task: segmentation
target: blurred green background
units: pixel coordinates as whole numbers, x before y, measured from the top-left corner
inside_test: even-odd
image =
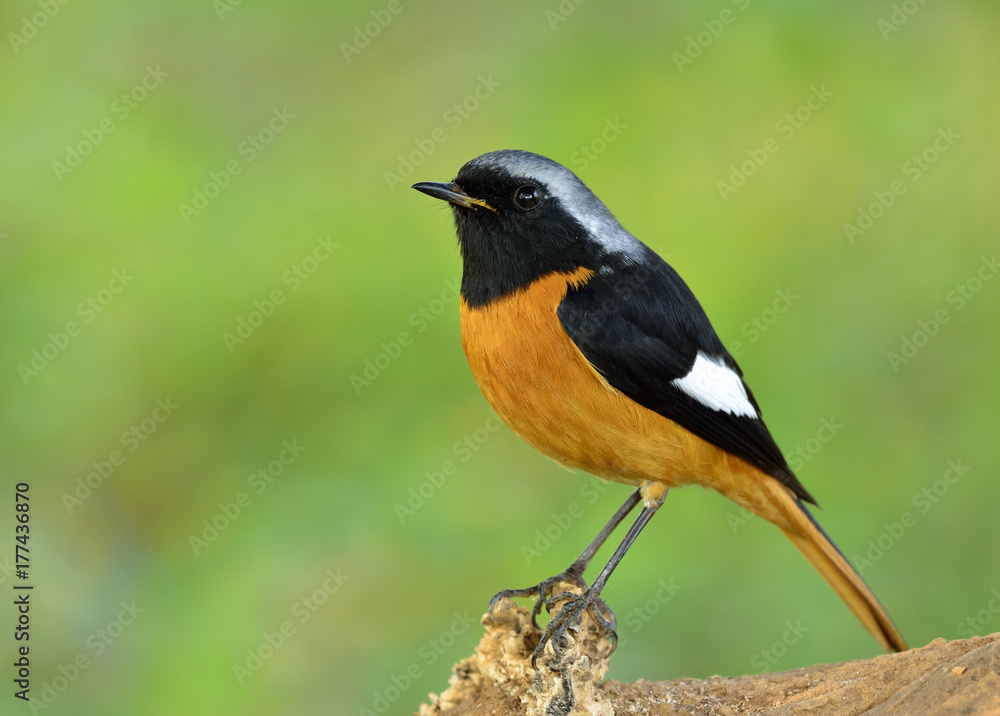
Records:
[[[49,3],[16,1],[0,8],[0,163],[0,546],[4,612],[2,713],[32,712],[12,696],[14,484],[31,484],[32,692],[37,712],[59,714],[411,713],[480,639],[478,619],[495,590],[534,583],[568,565],[629,492],[565,471],[495,424],[462,356],[454,284],[462,272],[449,210],[407,187],[416,180],[449,180],[467,159],[497,148],[527,148],[576,170],[633,233],[667,258],[689,282],[743,367],[774,434],[823,508],[818,517],[848,556],[865,558],[864,574],[912,645],[997,631],[1000,617],[988,608],[1000,584],[998,398],[998,211],[1000,8],[993,2],[485,3],[481,2]],[[872,656],[879,648],[784,536],[715,495],[693,488],[673,494],[613,577],[605,596],[619,616],[622,642],[609,676],[625,680],[749,673]]]

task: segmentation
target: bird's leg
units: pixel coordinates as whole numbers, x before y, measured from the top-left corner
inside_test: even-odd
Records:
[[[557,657],[561,655],[567,641],[565,633],[566,628],[580,624],[584,612],[589,613],[603,635],[611,638],[611,654],[617,646],[614,615],[599,596],[611,574],[642,530],[664,501],[667,492],[665,488],[657,499],[645,503],[636,520],[591,587],[579,595],[566,592],[551,596],[549,602],[566,601],[558,612],[550,621],[532,655],[532,666],[535,667],[536,660],[544,651],[546,643],[551,641]],[[604,609],[612,616],[610,621],[600,613]]]
[[[534,586],[522,589],[506,589],[497,593],[490,602],[488,611],[491,621],[494,607],[501,599],[513,597],[527,597],[538,595],[532,610],[532,623],[537,628],[537,618],[543,606],[549,606],[552,589],[561,582],[568,582],[586,589],[586,583],[583,578],[584,571],[596,553],[614,530],[640,501],[640,490],[636,489],[578,558],[563,572],[547,579]],[[604,605],[613,621],[614,614]]]

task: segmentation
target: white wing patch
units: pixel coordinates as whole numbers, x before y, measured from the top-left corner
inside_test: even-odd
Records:
[[[738,375],[718,358],[712,358],[699,351],[689,373],[683,377],[672,381],[673,385],[709,408],[739,416],[758,418],[757,412],[749,399],[742,381]]]

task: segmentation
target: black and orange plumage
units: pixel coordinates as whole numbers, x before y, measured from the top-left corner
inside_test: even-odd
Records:
[[[812,517],[804,503],[816,503],[794,475],[762,420],[759,405],[691,290],[668,264],[624,229],[599,199],[570,170],[538,154],[508,150],[487,153],[467,163],[452,183],[419,183],[413,187],[452,204],[463,258],[461,317],[463,345],[471,370],[491,407],[517,434],[548,457],[604,478],[636,486],[637,490],[597,538],[563,576],[578,580],[596,549],[639,501],[644,504],[638,520],[592,586],[553,617],[537,650],[585,608],[601,621],[610,612],[599,599],[601,589],[633,540],[662,503],[669,489],[695,483],[711,488],[776,525],[790,538],[887,650],[905,650],[905,642],[874,595]],[[497,596],[538,594],[537,612],[556,578],[524,590],[505,590]]]

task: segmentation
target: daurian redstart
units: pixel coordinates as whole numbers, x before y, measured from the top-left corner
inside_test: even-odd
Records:
[[[602,543],[640,501],[644,504],[635,523],[589,589],[567,601],[549,623],[534,655],[586,610],[614,638],[614,616],[599,596],[609,577],[643,527],[662,504],[669,489],[693,483],[711,488],[779,527],[803,553],[886,650],[905,650],[904,640],[867,585],[816,522],[803,503],[817,504],[793,473],[763,421],[758,403],[693,293],[671,266],[628,232],[575,174],[548,158],[525,151],[505,150],[483,154],[464,165],[452,183],[416,183],[413,188],[452,205],[463,261],[460,313],[463,345],[472,373],[493,410],[524,440],[559,463],[638,488],[578,559],[563,573],[527,589],[500,591],[490,608],[502,597],[538,595],[532,618],[551,600],[554,586],[565,579],[585,587],[583,571]]]

